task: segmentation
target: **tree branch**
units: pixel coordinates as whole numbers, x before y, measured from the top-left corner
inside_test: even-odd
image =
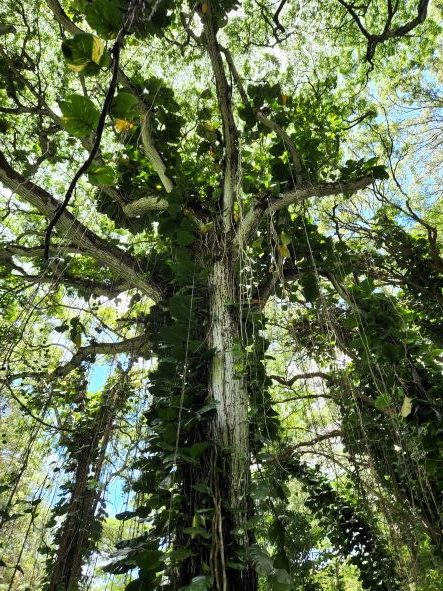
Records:
[[[122,250],[97,235],[80,223],[71,213],[64,211],[57,223],[57,230],[60,235],[65,237],[73,244],[95,260],[106,267],[131,286],[137,288],[152,299],[157,302],[161,297],[161,291],[159,287],[146,281],[140,268],[138,261]],[[35,207],[38,211],[49,218],[53,216],[59,204],[57,200],[45,190],[24,177],[10,166],[2,152],[0,152],[0,181],[8,188]]]
[[[291,387],[296,381],[308,379],[319,378],[329,381],[332,379],[330,374],[319,371],[314,372],[310,372],[299,374],[294,375],[292,378],[288,379],[283,378],[277,375],[270,375],[269,378],[276,381],[282,385],[287,387]]]
[[[318,436],[308,441],[300,442],[293,445],[292,447],[294,450],[303,447],[309,447],[328,439],[334,438],[341,437],[343,431],[336,429]]]
[[[69,361],[63,365],[59,366],[52,374],[45,371],[25,371],[7,375],[3,378],[0,381],[6,384],[10,384],[18,379],[29,378],[40,380],[44,378],[45,380],[64,377],[79,367],[83,362],[88,360],[94,362],[96,355],[108,355],[113,356],[125,353],[142,356],[146,353],[150,353],[150,342],[146,334],[143,334],[138,336],[115,342],[95,343],[78,348]]]
[[[379,44],[393,38],[406,36],[410,32],[426,20],[429,0],[419,0],[417,7],[417,16],[405,24],[394,28],[390,28],[394,16],[400,4],[397,2],[394,8],[390,2],[388,8],[388,14],[384,29],[381,34],[373,34],[368,31],[363,24],[354,7],[348,2],[344,0],[337,0],[349,13],[361,32],[368,41],[366,59],[371,64],[372,64],[376,49]]]
[[[105,343],[96,343],[85,346],[78,349],[69,362],[58,368],[54,373],[54,377],[63,377],[81,365],[81,363],[87,360],[93,360],[98,355],[110,355],[114,356],[123,353],[131,353],[131,355],[138,353],[141,357],[144,351],[150,351],[150,343],[146,335],[144,334],[121,341]]]
[[[75,24],[70,19],[63,9],[58,0],[46,0],[46,2],[53,14],[58,23],[67,31],[73,35],[85,32]]]
[[[221,49],[218,43],[216,25],[213,17],[211,3],[207,2],[207,12],[202,16],[206,46],[210,59],[215,80],[219,111],[222,119],[223,139],[225,149],[223,179],[223,217],[225,233],[230,232],[232,227],[233,204],[237,199],[241,189],[241,169],[238,132],[234,119],[232,101],[232,91],[228,84],[221,54]]]
[[[240,224],[238,230],[235,240],[237,244],[246,244],[255,231],[263,217],[270,215],[279,210],[313,196],[319,197],[349,193],[352,193],[365,188],[375,180],[371,177],[364,177],[356,181],[342,181],[321,183],[316,185],[306,185],[281,194],[275,199],[268,203],[264,203],[257,200],[253,203]]]
[[[167,200],[156,196],[146,196],[139,199],[135,201],[127,203],[123,207],[123,212],[128,218],[132,218],[139,217],[148,213],[152,211],[162,211],[168,208],[168,204]]]

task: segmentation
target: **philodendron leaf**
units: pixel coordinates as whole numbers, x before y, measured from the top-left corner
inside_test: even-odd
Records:
[[[313,273],[307,273],[302,276],[300,282],[301,282],[303,294],[307,302],[314,302],[319,296],[319,289],[316,277]]]
[[[193,459],[197,459],[207,448],[209,444],[208,442],[200,442],[193,444],[189,451],[190,451],[191,456]]]
[[[87,4],[85,12],[86,19],[89,25],[100,35],[106,38],[114,37],[118,32],[122,25],[122,13],[119,8],[119,3],[115,0],[94,0]]]
[[[75,72],[87,75],[93,75],[98,73],[101,68],[106,68],[109,64],[109,58],[102,40],[92,34],[86,33],[79,33],[72,38],[64,41],[62,44],[62,51],[69,68]]]
[[[96,186],[110,186],[116,184],[116,174],[114,170],[111,166],[107,165],[92,165],[88,172],[88,178],[90,183]]]
[[[60,103],[60,107],[63,115],[62,120],[63,125],[70,134],[76,137],[83,137],[89,135],[95,131],[99,120],[99,112],[92,101],[87,97],[75,94],[70,94],[66,100]]]
[[[116,95],[113,99],[110,110],[110,114],[117,119],[133,121],[138,117],[138,100],[132,93],[122,90],[116,94]]]

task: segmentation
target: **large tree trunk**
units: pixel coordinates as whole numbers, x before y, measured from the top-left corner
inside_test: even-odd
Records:
[[[231,533],[239,529],[243,531],[248,515],[249,455],[248,404],[248,396],[245,381],[236,368],[235,352],[240,346],[240,326],[238,289],[235,284],[235,279],[232,261],[225,249],[218,260],[214,261],[209,280],[209,304],[210,324],[208,344],[213,353],[209,376],[209,397],[217,403],[216,412],[211,428],[211,438],[213,442],[211,453],[211,468],[210,481],[214,505],[214,515],[212,525],[211,568],[215,581],[215,589],[223,591],[237,589],[253,590],[257,588],[256,576],[248,567],[241,571],[229,568],[227,562],[236,560],[236,552],[240,547],[243,551],[247,550],[248,542],[247,535]]]

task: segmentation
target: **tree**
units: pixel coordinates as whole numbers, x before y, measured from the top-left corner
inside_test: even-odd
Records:
[[[99,354],[157,360],[149,376],[152,401],[146,413],[148,432],[136,461],[138,506],[119,517],[149,519],[150,527],[139,536],[118,544],[120,553],[107,569],[117,573],[140,569],[129,589],[258,589],[258,574],[274,589],[297,589],[280,533],[272,540],[278,551],[272,558],[259,548],[256,521],[260,505],[252,492],[254,470],[267,467],[269,449],[287,461],[295,475],[342,510],[323,514],[347,520],[334,541],[341,554],[378,553],[391,572],[382,582],[391,591],[401,584],[379,536],[325,484],[291,457],[295,449],[282,434],[265,365],[271,344],[267,336],[268,302],[304,302],[295,337],[303,344],[303,320],[315,335],[315,317],[321,310],[336,313],[343,336],[337,347],[319,346],[320,355],[341,352],[354,360],[350,379],[361,394],[351,403],[337,402],[346,428],[355,412],[370,413],[363,432],[380,431],[380,413],[389,415],[391,401],[381,400],[377,380],[363,385],[363,377],[383,355],[399,363],[403,346],[420,347],[395,374],[393,389],[402,384],[404,400],[419,400],[421,391],[413,388],[418,366],[437,389],[437,371],[432,346],[397,324],[387,338],[376,316],[385,299],[376,292],[387,276],[389,286],[404,264],[399,253],[424,246],[393,220],[382,218],[374,241],[399,254],[388,269],[384,252],[368,272],[352,240],[321,233],[309,217],[311,208],[330,196],[345,200],[389,177],[375,154],[349,159],[355,126],[375,121],[376,113],[364,91],[355,99],[353,86],[363,83],[378,60],[395,59],[399,41],[406,44],[405,59],[424,59],[409,34],[425,24],[429,2],[389,3],[308,2],[301,6],[209,1],[190,6],[169,0],[119,2],[115,0],[72,1],[63,6],[56,0],[31,8],[18,2],[6,7],[1,77],[4,148],[0,155],[0,181],[5,188],[4,249],[1,258],[5,288],[3,306],[19,327],[15,341],[25,341],[27,322],[48,324],[72,347],[70,360],[51,352],[31,369],[32,360],[10,347],[5,356],[5,381],[26,411],[70,412],[65,400],[22,401],[38,384],[77,380]],[[56,558],[48,567],[49,589],[77,589],[81,578],[81,561],[93,551],[93,543],[78,538],[93,524],[99,496],[88,484],[88,472],[101,470],[100,442],[109,436],[115,416],[106,405],[98,408],[68,436],[78,471],[69,502],[72,506],[56,539]],[[409,309],[425,316],[412,321],[435,332],[435,308],[423,309],[416,277],[407,272],[400,277]],[[443,488],[436,474],[441,457],[424,445],[434,505],[419,513],[429,526],[438,513]],[[441,404],[433,399],[401,431],[402,441],[423,445],[417,430],[430,428]],[[349,455],[368,454],[381,481],[386,471],[372,445],[357,449],[342,435]],[[37,299],[32,314],[22,323],[12,300],[16,292]],[[380,559],[372,559],[373,579],[362,560],[354,559],[369,590],[380,573]],[[429,291],[437,296],[441,257],[415,253],[435,269]],[[37,351],[54,349],[51,331],[43,337],[28,337]],[[331,44],[309,57],[308,34]],[[374,337],[362,350],[354,340],[372,326]],[[401,467],[390,482],[392,495],[405,483]],[[349,524],[354,524],[366,541],[356,549]],[[316,11],[330,29],[329,37],[310,19]],[[385,420],[392,453],[398,432]],[[299,20],[305,24],[294,51],[291,47]],[[350,67],[340,45],[358,53]],[[279,51],[247,55],[255,45]],[[429,52],[438,26],[430,19]],[[118,297],[126,303],[122,317],[117,317]],[[416,506],[417,493],[401,497]],[[63,415],[57,426],[65,431],[69,423]],[[274,67],[280,52],[284,73]],[[370,320],[355,321],[355,309]],[[66,548],[78,545],[71,561]],[[105,326],[111,340],[100,338]],[[125,406],[120,398],[113,412]],[[342,74],[353,77],[341,85]],[[430,363],[421,362],[426,349]]]

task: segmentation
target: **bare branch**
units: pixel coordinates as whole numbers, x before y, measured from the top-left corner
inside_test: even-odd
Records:
[[[24,371],[6,375],[0,379],[1,383],[10,384],[18,379],[30,378],[39,380],[43,379],[47,381],[53,378],[59,378],[64,377],[76,369],[80,367],[83,362],[88,361],[93,362],[98,355],[105,355],[114,356],[125,353],[142,357],[150,355],[150,341],[146,333],[138,336],[115,342],[94,343],[78,348],[69,361],[63,365],[59,366],[52,374],[45,371]]]
[[[342,437],[342,430],[336,429],[318,436],[308,441],[300,442],[293,445],[292,447],[294,450],[301,447],[310,447],[316,444],[329,439],[333,438]]]
[[[319,371],[314,372],[308,372],[294,375],[292,378],[286,379],[280,376],[276,375],[272,375],[268,376],[273,380],[276,381],[282,385],[287,387],[291,387],[296,381],[309,379],[320,378],[326,380],[332,380],[331,375],[327,373]]]
[[[357,26],[368,42],[367,49],[366,59],[371,65],[378,45],[392,38],[404,37],[414,29],[426,20],[429,0],[419,0],[417,7],[417,16],[406,23],[395,28],[391,28],[392,21],[400,3],[397,2],[394,8],[391,2],[388,3],[388,13],[384,29],[381,34],[373,34],[368,31],[363,24],[353,5],[344,0],[337,0],[348,12],[352,17]]]
[[[129,353],[133,356],[137,354],[142,357],[145,354],[150,352],[150,342],[146,334],[138,336],[121,341],[105,343],[95,343],[79,348],[68,363],[58,368],[54,373],[55,377],[64,377],[82,364],[85,360],[93,360],[98,355],[110,355],[114,356],[123,353]]]

